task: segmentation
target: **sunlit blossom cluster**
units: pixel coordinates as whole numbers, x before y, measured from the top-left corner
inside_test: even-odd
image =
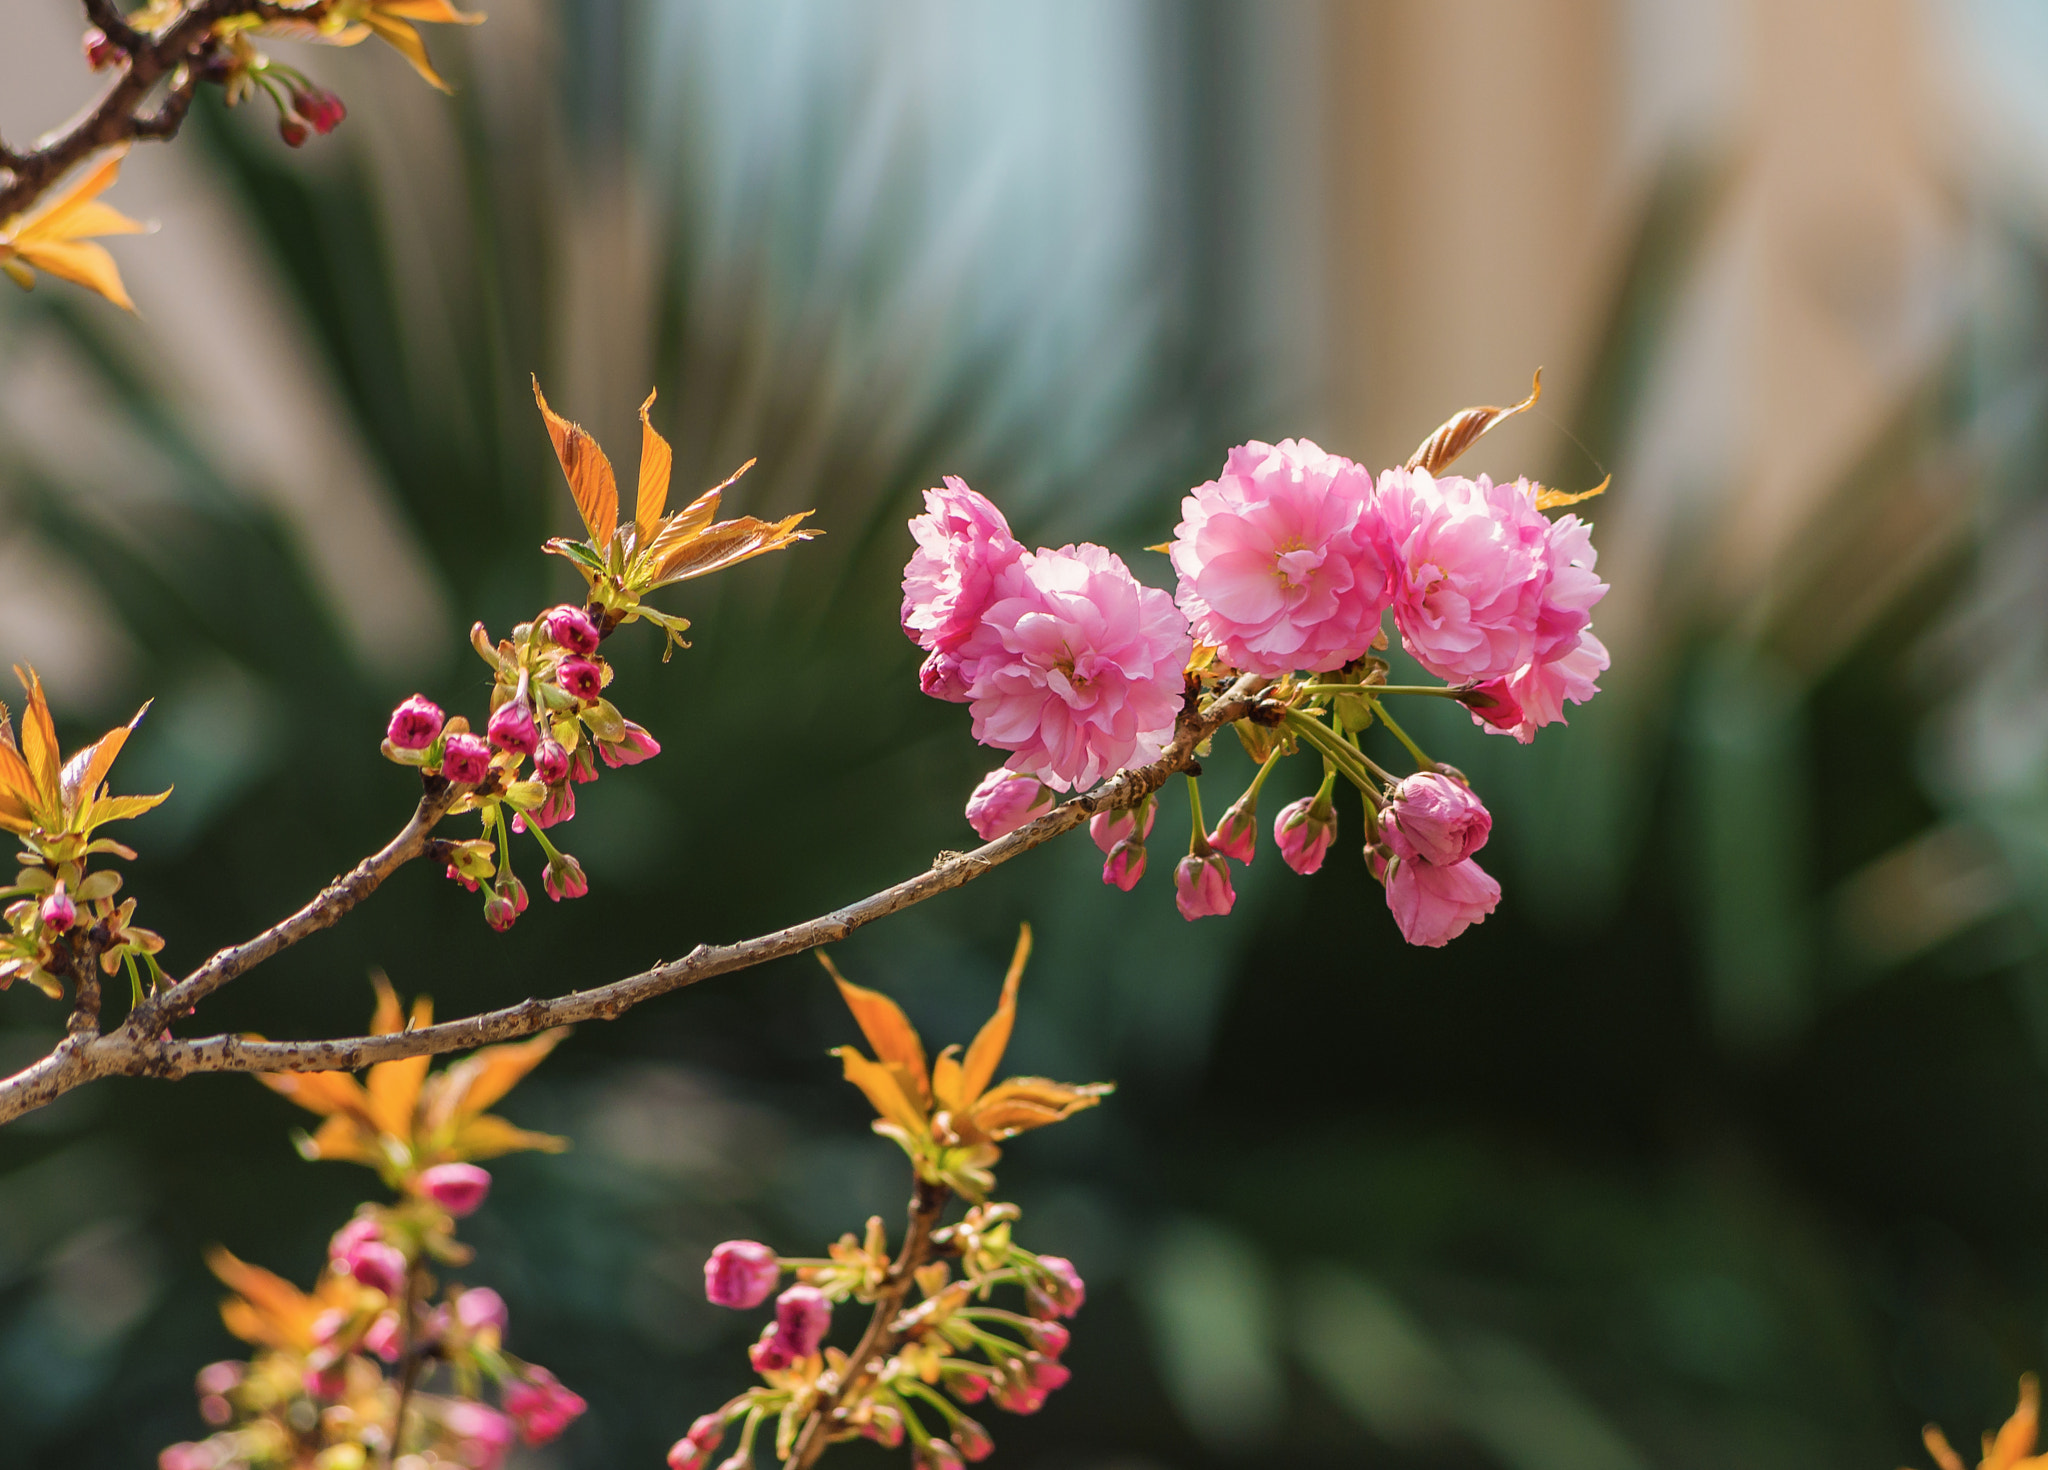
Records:
[[[1364,795],[1368,869],[1384,886],[1390,911],[1408,942],[1437,946],[1494,910],[1501,890],[1473,861],[1491,820],[1461,775],[1425,757],[1384,708],[1391,693],[1455,697],[1482,729],[1526,741],[1594,694],[1609,655],[1590,630],[1591,610],[1604,594],[1586,522],[1543,512],[1569,500],[1532,483],[1436,473],[1420,463],[1378,475],[1305,439],[1232,448],[1218,477],[1188,493],[1169,553],[1177,582],[1174,595],[1142,585],[1119,558],[1097,546],[1026,552],[995,505],[954,476],[926,494],[926,513],[910,521],[917,548],[905,570],[902,627],[927,653],[920,684],[935,697],[970,704],[976,740],[1011,754],[970,796],[967,818],[984,840],[997,839],[1052,811],[1055,793],[1088,790],[1117,772],[1157,760],[1182,718],[1231,693],[1256,699],[1264,729],[1238,728],[1260,771],[1211,830],[1193,788],[1190,850],[1174,869],[1176,906],[1187,919],[1228,913],[1236,900],[1231,863],[1250,864],[1257,848],[1258,794],[1280,758],[1308,745],[1325,764],[1320,790],[1283,807],[1272,829],[1284,862],[1301,874],[1319,870],[1338,832],[1333,788],[1342,777]],[[1091,819],[1106,882],[1127,891],[1143,877],[1156,800],[1148,791],[1133,806]],[[1403,778],[1380,767],[1358,739],[1375,722],[1391,731],[1423,769]],[[1389,685],[1388,615],[1404,649],[1440,686]]]

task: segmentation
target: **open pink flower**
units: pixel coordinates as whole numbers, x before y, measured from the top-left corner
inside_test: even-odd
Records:
[[[1538,613],[1536,646],[1530,660],[1504,681],[1505,702],[1514,704],[1518,717],[1510,721],[1503,711],[1482,710],[1467,699],[1477,721],[1527,744],[1542,725],[1562,721],[1565,700],[1582,704],[1598,692],[1597,677],[1610,665],[1606,648],[1590,631],[1591,609],[1609,590],[1594,571],[1596,553],[1590,542],[1590,526],[1568,514],[1550,525],[1545,550],[1548,573]]]
[[[1396,858],[1385,869],[1387,903],[1405,940],[1413,946],[1441,947],[1472,924],[1482,922],[1496,907],[1502,892],[1498,883],[1469,858],[1448,866]]]
[[[1491,816],[1474,791],[1453,778],[1433,771],[1406,777],[1394,787],[1379,822],[1383,839],[1397,857],[1446,867],[1464,861],[1484,846],[1490,834]]]
[[[918,545],[904,571],[901,622],[907,635],[930,654],[920,677],[925,693],[957,703],[970,697],[958,654],[962,645],[975,633],[989,604],[997,598],[996,580],[1025,555],[999,509],[957,477],[946,476],[943,488],[925,491],[926,513],[908,522]]]
[[[1225,663],[1247,672],[1275,678],[1294,670],[1331,671],[1367,652],[1377,634],[1390,593],[1370,475],[1347,458],[1327,453],[1308,440],[1287,440],[1273,446],[1253,440],[1230,451],[1222,475],[1186,496],[1171,555],[1179,580],[1177,600],[1201,642],[1217,646]]]
[[[1551,577],[1547,542],[1552,528],[1523,486],[1455,476],[1435,477],[1420,469],[1396,469],[1381,475],[1377,497],[1393,584],[1392,606],[1407,649],[1431,672],[1453,681],[1484,681],[1513,674],[1536,656],[1545,589]]]
[[[1116,770],[1156,759],[1168,742],[1183,698],[1183,674],[1193,643],[1168,594],[1139,583],[1119,557],[1099,546],[1085,544],[1029,555],[1005,572],[978,631],[959,651],[968,669],[974,736],[984,744],[1013,752],[1007,764],[1059,790],[1091,787]]]

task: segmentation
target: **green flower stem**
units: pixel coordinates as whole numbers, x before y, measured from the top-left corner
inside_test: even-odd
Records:
[[[1375,698],[1372,702],[1376,715],[1406,748],[1422,770],[1433,772],[1438,766],[1388,714]]]
[[[1280,753],[1276,751],[1260,764],[1248,791],[1255,807],[1263,786],[1270,774],[1280,763]]]
[[[1312,696],[1331,695],[1365,695],[1369,697],[1390,694],[1429,696],[1457,699],[1462,691],[1450,687],[1442,686],[1325,684],[1313,683],[1296,687],[1296,692]]]
[[[1197,777],[1189,774],[1186,778],[1190,796],[1192,827],[1190,849],[1191,855],[1206,856],[1211,849],[1207,841]]]
[[[1326,727],[1299,711],[1289,710],[1284,715],[1284,721],[1303,740],[1314,747],[1351,782],[1370,795],[1377,795],[1370,769],[1361,753],[1340,739]]]
[[[1326,760],[1324,777],[1311,808],[1331,806],[1334,786],[1338,773],[1336,767]],[[1372,804],[1368,801],[1368,808]]]
[[[766,1410],[758,1404],[748,1412],[741,1434],[736,1458],[745,1461],[751,1461],[753,1445],[760,1425],[765,1417]]]
[[[924,1383],[911,1377],[900,1381],[896,1386],[899,1397],[911,1394],[940,1411],[947,1429],[957,1424],[963,1413],[943,1396]],[[906,1404],[906,1418],[911,1417]]]
[[[529,820],[525,824],[527,832],[539,842],[551,864],[560,861],[561,854],[538,824]]]
[[[492,804],[492,820],[495,832],[497,845],[497,862],[498,876],[510,873],[511,866],[508,830],[502,801]]]

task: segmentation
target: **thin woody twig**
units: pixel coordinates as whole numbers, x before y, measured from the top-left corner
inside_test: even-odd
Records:
[[[928,870],[831,913],[749,940],[722,946],[700,945],[684,957],[592,990],[519,1004],[459,1020],[386,1035],[310,1041],[257,1041],[226,1035],[184,1041],[162,1034],[163,1019],[289,943],[335,921],[347,907],[323,907],[327,894],[263,936],[219,955],[185,981],[146,1003],[117,1031],[75,1046],[68,1042],[37,1064],[0,1082],[0,1124],[37,1108],[87,1081],[119,1074],[175,1079],[203,1072],[353,1071],[387,1060],[465,1050],[584,1021],[615,1019],[637,1004],[692,984],[841,940],[861,927],[964,884],[1106,811],[1130,806],[1191,765],[1201,744],[1222,727],[1249,714],[1257,701],[1236,687],[1201,713],[1184,713],[1175,739],[1161,758],[1148,766],[1124,771],[1090,794],[1070,799],[1042,818],[973,851],[948,857]],[[394,843],[327,892],[332,895],[415,836],[419,850],[427,843],[422,811]]]

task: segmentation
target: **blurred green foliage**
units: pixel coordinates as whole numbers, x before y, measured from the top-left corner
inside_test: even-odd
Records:
[[[898,995],[928,1034],[970,1035],[1021,919],[1040,933],[1013,1057],[1021,1069],[1123,1083],[1113,1105],[1009,1150],[1002,1175],[1033,1246],[1072,1255],[1092,1283],[1064,1389],[1036,1419],[996,1424],[1004,1464],[1509,1466],[1513,1470],[1895,1466],[1929,1417],[1968,1434],[2003,1417],[2018,1373],[2048,1363],[2042,1251],[2048,892],[2037,768],[1971,766],[1968,741],[2039,671],[2038,571],[1998,574],[2042,520],[2011,404],[2038,403],[2048,322],[2034,247],[2013,237],[2013,309],[1950,362],[1900,431],[1910,460],[1977,445],[1982,531],[1910,577],[1824,658],[1807,635],[1839,556],[1739,626],[1692,600],[1675,550],[1657,664],[1616,669],[1607,694],[1528,750],[1482,737],[1432,700],[1410,728],[1475,778],[1494,806],[1502,911],[1444,952],[1403,949],[1351,839],[1312,882],[1260,859],[1229,922],[1181,924],[1163,885],[1178,816],[1166,813],[1153,877],[1129,898],[1100,886],[1094,849],[1073,839],[855,938],[837,957],[852,978]],[[463,184],[446,244],[473,268],[436,298],[453,349],[423,370],[375,173],[341,133],[330,167],[280,155],[252,120],[202,108],[188,141],[228,178],[316,335],[338,393],[457,612],[497,630],[571,588],[536,547],[570,512],[525,384],[560,361],[561,204],[533,167],[552,148],[600,170],[628,141],[675,182],[661,191],[654,368],[682,492],[762,456],[731,504],[766,515],[815,505],[829,538],[673,593],[697,644],[664,668],[650,636],[614,648],[621,706],[664,741],[662,758],[589,787],[567,839],[592,874],[592,896],[491,935],[472,896],[415,868],[356,916],[222,994],[205,1024],[288,1036],[360,1030],[373,966],[452,1015],[589,982],[826,910],[967,841],[958,807],[985,764],[959,710],[920,698],[895,602],[917,491],[953,471],[1010,506],[1025,540],[1106,539],[1156,583],[1178,496],[1241,438],[1297,431],[1234,319],[1232,243],[1215,229],[1255,167],[1199,116],[1232,74],[1233,5],[1140,11],[1160,71],[1139,90],[1162,146],[1130,289],[1058,304],[1087,330],[1046,329],[1047,303],[910,290],[932,263],[908,228],[922,180],[851,55],[788,93],[800,105],[725,155],[706,143],[747,44],[785,49],[788,9],[590,3],[560,27],[554,86],[511,135],[472,74],[454,100]],[[852,1029],[806,958],[721,980],[580,1033],[519,1094],[514,1119],[576,1140],[567,1157],[508,1159],[471,1235],[527,1349],[591,1399],[591,1416],[533,1465],[650,1466],[692,1417],[738,1387],[752,1321],[704,1305],[698,1268],[715,1240],[747,1233],[800,1253],[902,1200],[903,1166],[823,1053]],[[175,972],[274,919],[402,822],[411,792],[374,749],[386,710],[415,683],[456,711],[486,685],[459,636],[415,682],[370,672],[339,629],[287,527],[227,482],[106,337],[97,307],[50,291],[29,304],[87,355],[127,422],[179,471],[173,495],[124,523],[0,447],[7,501],[111,603],[142,656],[114,705],[156,695],[129,777],[179,794],[138,826],[131,882]],[[211,1241],[305,1281],[369,1175],[293,1154],[294,1109],[241,1078],[96,1085],[0,1134],[0,1441],[20,1466],[129,1467],[198,1430],[190,1374],[230,1351],[199,1256]],[[1577,432],[1609,464],[1631,443],[1651,356],[1715,195],[1712,171],[1674,167],[1647,209]],[[1967,859],[2005,876],[2008,896],[1913,926],[1911,903]],[[0,999],[8,1061],[35,1056],[58,1024],[46,1001]],[[556,401],[611,441],[631,407]],[[1222,751],[1209,767],[1218,811],[1249,767]],[[653,36],[644,72],[625,66],[631,25]]]

